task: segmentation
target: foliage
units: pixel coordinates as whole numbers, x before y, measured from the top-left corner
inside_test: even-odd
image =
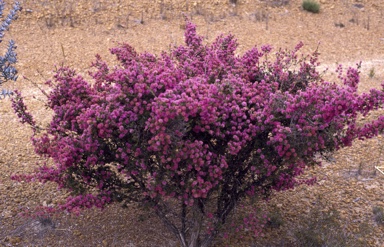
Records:
[[[278,228],[284,225],[284,220],[282,215],[280,211],[281,210],[277,208],[273,208],[268,214],[268,219],[266,225],[267,227],[274,228]]]
[[[373,211],[375,222],[380,225],[384,225],[384,211],[383,207],[375,206],[377,207],[373,207]]]
[[[340,222],[341,218],[338,211],[334,208],[328,205],[324,198],[318,198],[315,208],[314,206],[307,215],[303,217],[299,227],[294,227],[295,246],[302,246],[314,247],[331,246],[340,247],[347,246],[366,246],[355,237],[347,233]]]
[[[17,62],[16,54],[15,52],[16,46],[14,41],[10,39],[7,50],[4,56],[0,56],[0,85],[9,80],[13,80],[16,81],[17,77],[17,71],[13,65]],[[20,4],[17,2],[15,2],[7,17],[1,22],[0,27],[0,44],[4,37],[5,33],[8,29],[13,20],[17,19],[17,12],[21,10]],[[0,99],[2,95],[4,98],[13,94],[13,92],[4,88],[0,93]],[[4,17],[3,16],[3,12],[5,7],[5,2],[2,0],[0,0],[0,18]]]
[[[303,0],[302,4],[302,8],[305,10],[309,12],[315,13],[319,13],[320,11],[320,5],[317,1],[313,0]]]
[[[375,69],[373,66],[369,71],[369,75],[368,73],[369,78],[371,78],[371,80],[374,76],[375,78]]]
[[[46,83],[52,88],[46,106],[54,112],[51,123],[44,128],[37,126],[32,115],[28,113],[20,91],[13,100],[13,107],[22,122],[30,124],[34,131],[33,142],[36,153],[53,161],[53,165],[43,164],[34,174],[14,175],[14,179],[49,181],[55,182],[62,188],[70,189],[73,193],[59,209],[75,212],[83,208],[102,207],[110,203],[135,201],[152,208],[168,228],[179,240],[182,246],[210,246],[235,208],[245,198],[268,198],[273,191],[283,191],[304,183],[312,184],[314,179],[304,180],[296,179],[306,168],[321,164],[318,157],[350,145],[355,138],[363,139],[375,136],[384,128],[383,117],[361,126],[356,123],[359,114],[365,115],[383,106],[383,90],[372,90],[368,93],[358,95],[359,71],[350,67],[343,78],[339,67],[342,84],[324,82],[316,69],[318,52],[308,56],[298,56],[302,44],[297,45],[293,51],[281,50],[272,55],[270,46],[255,47],[239,57],[235,52],[238,44],[232,35],[218,37],[211,45],[204,45],[193,24],[187,21],[184,45],[157,56],[147,53],[138,53],[126,43],[110,50],[116,55],[119,65],[110,68],[98,55],[94,65],[95,71],[90,73],[95,82],[88,82],[69,68],[59,68],[53,80]],[[245,219],[247,226],[255,224],[253,219]]]

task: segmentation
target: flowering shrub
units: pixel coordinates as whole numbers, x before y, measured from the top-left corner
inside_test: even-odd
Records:
[[[17,80],[17,70],[13,66],[17,61],[16,53],[15,52],[16,46],[14,41],[10,39],[7,51],[4,56],[0,56],[0,85],[9,80]],[[0,23],[0,44],[2,41],[4,36],[4,32],[8,30],[10,25],[13,20],[17,19],[17,12],[21,10],[20,4],[17,2],[15,2],[7,17]],[[11,91],[6,89],[2,89],[0,93],[0,98],[12,95],[14,93]],[[5,7],[5,2],[2,0],[0,0],[0,16],[1,18]]]
[[[52,120],[46,128],[37,127],[32,115],[28,113],[19,91],[13,101],[14,109],[23,122],[32,125],[35,134],[32,139],[37,154],[51,159],[54,165],[44,165],[33,174],[15,175],[13,179],[52,181],[73,192],[66,203],[60,206],[61,210],[76,211],[82,208],[101,207],[109,203],[134,201],[149,204],[172,233],[179,239],[182,246],[210,246],[235,207],[243,198],[268,198],[272,191],[288,190],[301,183],[311,184],[315,179],[303,180],[296,179],[307,167],[319,165],[318,154],[325,155],[342,147],[351,145],[354,139],[372,138],[384,128],[383,117],[364,125],[359,125],[356,120],[359,114],[365,115],[383,106],[383,91],[373,89],[368,93],[358,95],[359,71],[350,67],[344,78],[339,67],[342,84],[324,82],[317,70],[317,53],[307,56],[297,56],[302,44],[297,45],[293,51],[280,50],[272,57],[270,45],[252,49],[240,56],[235,54],[237,43],[233,36],[220,36],[211,45],[204,45],[193,24],[187,21],[185,36],[185,45],[158,56],[147,53],[138,53],[127,43],[111,50],[121,65],[111,68],[98,56],[94,64],[95,71],[91,73],[95,82],[88,82],[69,68],[60,68],[52,80],[46,83],[52,88],[46,106],[54,112]],[[255,220],[245,219],[246,226],[254,225]]]

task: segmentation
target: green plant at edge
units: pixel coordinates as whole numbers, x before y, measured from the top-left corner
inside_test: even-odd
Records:
[[[302,4],[302,8],[307,11],[310,12],[315,13],[319,13],[320,11],[320,5],[317,1],[311,0],[303,0]]]

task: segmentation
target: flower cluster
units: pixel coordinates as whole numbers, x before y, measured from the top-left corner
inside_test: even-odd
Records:
[[[93,65],[96,71],[91,73],[95,81],[91,84],[68,68],[59,69],[53,81],[48,83],[52,88],[47,105],[55,113],[47,129],[32,139],[38,154],[52,159],[55,165],[51,167],[44,166],[32,176],[43,181],[53,181],[63,188],[68,188],[81,197],[71,197],[63,207],[68,210],[98,206],[117,201],[145,201],[150,203],[183,243],[183,236],[187,234],[187,211],[204,213],[207,206],[215,208],[210,215],[211,233],[215,235],[237,203],[244,197],[268,197],[273,190],[286,190],[304,182],[313,184],[313,180],[301,181],[296,179],[307,167],[319,164],[316,154],[325,154],[351,144],[354,139],[370,138],[382,132],[384,116],[361,127],[357,121],[359,114],[365,115],[382,107],[384,100],[383,90],[372,90],[368,93],[358,95],[359,71],[350,67],[342,84],[324,82],[317,70],[317,51],[308,56],[297,56],[302,44],[297,45],[293,51],[279,50],[274,61],[267,59],[272,50],[270,46],[256,47],[240,56],[235,54],[237,43],[233,36],[220,36],[210,45],[203,44],[201,37],[196,34],[195,26],[187,21],[184,45],[157,56],[147,53],[139,54],[127,43],[111,50],[120,62],[119,66],[111,68],[98,57]],[[168,217],[164,206],[167,200],[178,200],[181,208],[181,230]],[[37,128],[31,116],[27,111],[20,94],[14,100],[14,107],[21,120]],[[248,219],[245,225],[253,223]]]

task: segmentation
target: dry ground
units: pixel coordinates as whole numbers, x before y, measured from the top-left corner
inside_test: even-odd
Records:
[[[80,0],[74,1],[24,0],[22,13],[5,37],[17,41],[20,78],[17,82],[3,85],[7,88],[20,90],[27,98],[29,107],[42,124],[48,122],[50,114],[43,107],[44,97],[31,82],[41,85],[53,75],[54,66],[64,64],[75,68],[84,76],[96,53],[113,63],[113,58],[108,53],[108,49],[120,42],[128,42],[139,51],[149,51],[157,54],[183,42],[183,13],[187,14],[197,25],[199,31],[209,43],[220,33],[232,33],[237,37],[239,44],[239,54],[255,45],[270,44],[276,48],[292,48],[300,41],[304,41],[303,53],[314,51],[319,45],[321,63],[330,68],[326,75],[329,80],[335,80],[333,71],[337,63],[352,65],[359,61],[363,61],[361,92],[380,85],[384,77],[384,5],[383,1],[321,0],[321,14],[313,14],[303,11],[300,6],[301,0],[238,0],[235,6],[227,0],[190,1],[174,0],[155,1],[107,0]],[[0,103],[0,246],[178,246],[175,240],[152,214],[139,209],[134,204],[125,209],[118,205],[109,207],[103,211],[88,211],[77,217],[64,214],[53,218],[26,218],[19,215],[21,211],[41,205],[55,204],[63,200],[64,192],[58,191],[52,184],[20,183],[8,179],[11,173],[32,171],[42,160],[34,154],[29,139],[32,131],[20,124],[10,107],[10,102],[7,98]],[[353,147],[341,150],[334,155],[333,163],[326,163],[323,167],[308,171],[308,175],[317,175],[319,184],[311,187],[300,187],[292,191],[276,194],[268,204],[261,203],[263,209],[276,215],[277,220],[284,222],[282,226],[265,230],[265,236],[254,238],[246,234],[243,238],[233,233],[228,240],[219,241],[216,246],[294,246],[300,244],[293,242],[295,229],[299,229],[302,221],[316,209],[327,214],[332,207],[336,208],[340,215],[338,232],[351,240],[348,245],[353,246],[361,243],[365,246],[384,246],[384,226],[377,224],[372,211],[372,207],[384,207],[384,175],[376,171],[373,166],[382,165],[383,136],[364,143],[356,142]]]

